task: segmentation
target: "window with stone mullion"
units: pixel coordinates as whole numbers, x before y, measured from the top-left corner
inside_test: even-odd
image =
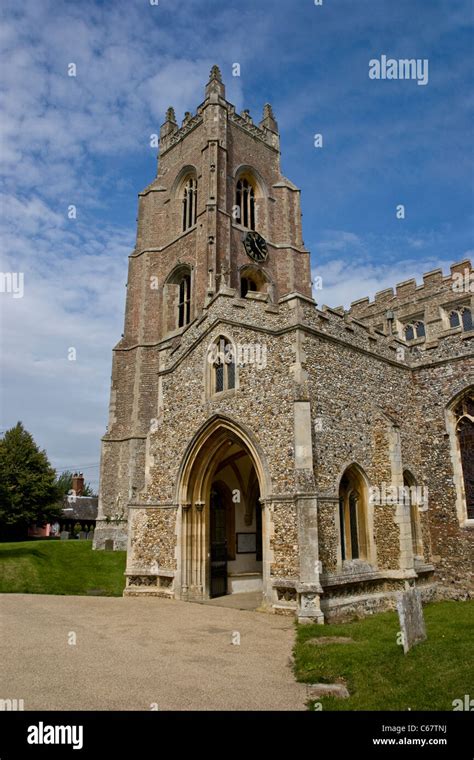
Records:
[[[185,275],[182,279],[179,285],[178,323],[178,327],[182,327],[190,323],[190,275]]]
[[[462,318],[463,330],[468,331],[473,329],[473,325],[472,316],[471,310],[467,308],[463,308],[462,311]]]
[[[253,230],[255,229],[255,196],[254,189],[251,184],[247,179],[242,179],[238,181],[236,189],[236,206],[239,210],[239,223],[244,227]]]
[[[214,363],[214,392],[217,393],[235,388],[235,361],[232,352],[232,343],[222,343],[219,345],[220,349]]]
[[[183,215],[182,228],[184,232],[196,224],[197,214],[197,180],[191,176],[186,183],[183,196]]]

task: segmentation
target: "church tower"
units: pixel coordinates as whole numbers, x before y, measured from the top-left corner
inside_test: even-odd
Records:
[[[130,256],[124,333],[114,352],[108,428],[102,443],[99,509],[94,548],[128,549],[126,594],[147,593],[197,600],[233,591],[266,590],[271,597],[271,572],[287,573],[284,547],[277,564],[270,546],[274,540],[273,509],[277,510],[281,536],[278,541],[287,541],[283,512],[287,510],[288,490],[295,491],[295,448],[297,473],[302,476],[299,491],[312,491],[311,422],[297,331],[286,334],[298,318],[298,301],[311,303],[310,256],[302,241],[300,191],[281,174],[278,127],[270,104],[265,104],[261,121],[256,125],[247,110],[239,115],[227,100],[219,67],[212,67],[203,103],[178,126],[173,108],[168,109],[160,134],[157,178],[139,195],[137,241]],[[313,536],[313,551],[308,553],[308,574],[313,582],[318,550]],[[274,479],[280,480],[281,504],[274,506]],[[294,544],[291,574],[301,574]],[[296,594],[283,585],[282,596]],[[298,530],[292,514],[292,531]]]
[[[146,438],[157,421],[160,356],[170,346],[177,346],[190,327],[201,320],[209,304],[220,293],[231,294],[239,305],[241,297],[257,300],[276,310],[278,301],[294,291],[311,298],[310,259],[302,240],[299,190],[281,174],[278,127],[269,103],[264,106],[262,120],[256,125],[247,110],[239,115],[225,97],[225,88],[218,66],[212,67],[204,98],[195,115],[187,112],[180,127],[177,123],[174,111],[170,106],[160,132],[157,178],[139,194],[138,226],[135,250],[130,254],[124,334],[114,350],[108,431],[103,437],[99,516],[94,547],[126,548],[128,505],[144,487]]]

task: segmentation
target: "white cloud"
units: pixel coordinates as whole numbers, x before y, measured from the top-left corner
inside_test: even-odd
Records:
[[[118,195],[136,209],[135,179],[128,174],[130,164],[149,159],[150,182],[156,165],[149,148],[149,134],[158,131],[168,105],[174,105],[179,120],[185,110],[193,111],[204,96],[204,85],[212,63],[221,63],[229,100],[241,109],[243,82],[257,71],[263,85],[265,68],[279,67],[283,83],[288,61],[300,61],[300,51],[273,52],[275,24],[287,36],[276,14],[225,5],[211,12],[204,3],[185,2],[152,8],[145,2],[75,3],[52,0],[29,3],[3,1],[5,19],[0,30],[1,79],[0,86],[2,183],[0,187],[2,271],[22,271],[25,275],[25,294],[22,300],[1,293],[3,377],[2,429],[22,419],[57,467],[96,467],[106,422],[112,348],[122,331],[127,258],[134,242],[135,228],[115,223]],[[323,291],[316,291],[316,300],[337,306],[434,267],[440,262],[384,259],[376,268],[369,259],[377,243],[349,230],[330,230],[314,248],[315,260],[323,262],[314,274],[323,276]],[[294,99],[282,95],[281,124],[287,124],[294,151],[295,125],[331,100],[338,106],[351,83],[349,78],[344,86],[322,88],[315,95],[295,89]],[[353,126],[348,120],[332,128],[332,144],[347,143],[353,170],[363,169],[367,162],[366,138],[357,149],[347,137]],[[331,185],[323,173],[325,193],[347,193],[347,163],[340,158],[331,164]],[[387,144],[384,130],[370,139],[372,164],[390,150],[397,160],[399,140]],[[433,239],[417,233],[404,243],[416,252]],[[78,220],[67,220],[68,204],[78,205]],[[331,35],[325,37],[329,46],[342,21],[334,16]],[[242,64],[242,78],[230,76],[233,61]],[[67,361],[67,348],[77,347],[77,362]],[[457,109],[451,109],[444,131],[457,119]],[[77,77],[66,76],[69,62],[77,64]],[[403,113],[393,132],[403,134]],[[425,110],[422,121],[437,122]],[[258,44],[249,45],[249,30]]]
[[[322,289],[315,289],[313,295],[319,306],[325,304],[333,307],[342,305],[347,309],[353,301],[366,297],[373,299],[376,292],[393,287],[397,284],[408,279],[415,279],[421,285],[423,274],[435,268],[441,267],[448,274],[451,262],[447,260],[417,259],[398,260],[394,262],[380,261],[375,264],[365,259],[358,259],[352,261],[338,257],[315,267],[312,272],[313,282],[317,282],[316,278],[320,276],[322,283]]]
[[[119,339],[123,321],[127,257],[134,245],[135,230],[112,223],[109,199],[115,189],[129,193],[129,204],[135,208],[137,187],[120,173],[120,159],[149,154],[149,133],[158,131],[168,105],[174,105],[178,117],[197,106],[212,63],[205,38],[200,39],[201,54],[178,52],[172,28],[154,25],[150,36],[150,7],[119,3],[107,6],[43,1],[38,4],[6,4],[6,18],[0,33],[2,64],[0,91],[2,118],[2,192],[0,196],[2,271],[24,272],[24,297],[13,299],[11,294],[0,293],[2,324],[2,430],[22,419],[57,467],[83,467],[85,463],[98,464],[100,437],[105,430],[113,344]],[[232,81],[230,89],[238,101],[241,97],[241,81]],[[68,205],[77,204],[77,220],[67,220]],[[226,33],[214,48],[215,54],[226,50]],[[77,67],[77,77],[67,77],[67,66],[73,61]],[[67,361],[69,347],[77,348],[77,361]],[[116,156],[118,168],[102,170]],[[150,158],[150,181],[156,162]],[[93,212],[102,209],[104,220]],[[94,483],[99,471],[92,469]]]
[[[454,259],[447,255],[443,257],[432,255],[431,251],[443,249],[445,241],[440,234],[433,231],[421,232],[415,238],[409,235],[361,235],[344,230],[323,230],[320,239],[313,247],[313,258],[316,263],[312,270],[315,300],[321,305],[349,307],[351,302],[366,297],[373,298],[376,292],[392,287],[408,279],[415,279],[421,285],[424,273],[440,267],[447,274]],[[473,252],[468,250],[457,259],[471,258]],[[418,252],[426,248],[429,252],[422,258]]]

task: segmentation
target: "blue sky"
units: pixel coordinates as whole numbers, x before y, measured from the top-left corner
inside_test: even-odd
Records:
[[[174,105],[178,119],[201,103],[211,64],[220,65],[230,101],[259,120],[264,102],[271,102],[280,127],[283,173],[302,189],[304,240],[312,253],[313,271],[323,277],[323,289],[314,293],[319,304],[344,304],[441,265],[446,272],[450,263],[473,255],[472,47],[472,0],[325,0],[320,8],[311,0],[240,0],[234,4],[215,0],[160,0],[156,7],[146,0],[4,2],[0,43],[4,62],[0,84],[1,128],[1,272],[24,272],[24,298],[0,292],[2,357],[2,431],[21,419],[57,468],[83,469],[88,480],[97,484],[100,438],[106,426],[112,349],[122,331],[127,260],[134,243],[137,193],[155,177],[156,157],[148,138],[160,128],[167,105]],[[381,57],[429,59],[429,82],[374,80],[368,78],[369,60]],[[314,133],[323,133],[323,149],[314,148]],[[396,219],[396,205],[405,204],[406,218]],[[76,63],[77,77],[67,77],[67,66]],[[68,219],[67,208],[77,206],[77,220]],[[241,65],[241,77],[232,77],[232,63]],[[77,361],[68,361],[68,348],[76,348]]]

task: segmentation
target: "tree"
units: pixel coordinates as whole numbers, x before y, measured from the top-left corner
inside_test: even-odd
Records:
[[[57,476],[56,484],[59,490],[61,496],[67,496],[72,489],[72,485],[73,473],[67,470]],[[81,495],[91,497],[96,496],[93,489],[89,483],[84,483],[83,491]]]
[[[17,425],[8,430],[0,441],[0,534],[4,537],[24,534],[28,526],[33,523],[41,525],[53,518],[61,516],[60,494],[56,482],[56,475],[47,457],[46,452],[39,449],[30,433],[18,421]]]

